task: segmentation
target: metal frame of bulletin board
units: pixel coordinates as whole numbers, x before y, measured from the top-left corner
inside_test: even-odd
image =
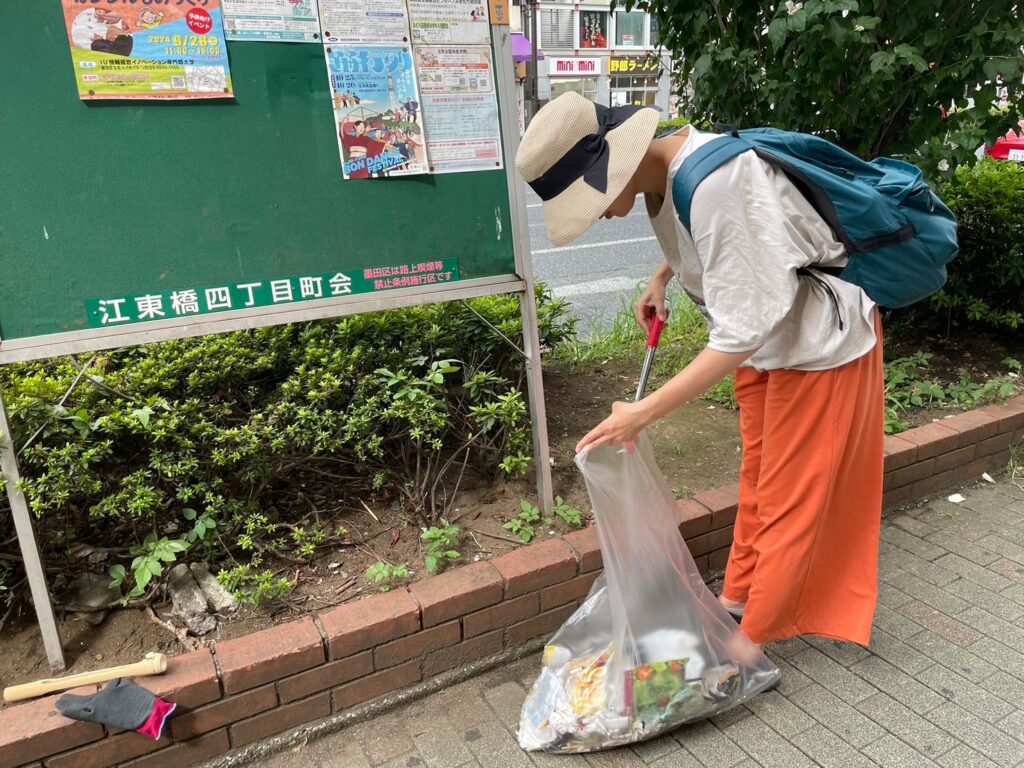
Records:
[[[191,337],[498,294],[517,294],[523,321],[522,353],[526,362],[538,495],[545,512],[554,507],[541,366],[540,347],[524,190],[513,168],[519,140],[510,30],[506,24],[492,24],[491,39],[505,170],[480,172],[505,175],[501,198],[485,223],[481,215],[467,225],[473,238],[495,237],[479,250],[505,251],[511,241],[511,259],[493,275],[484,268],[469,268],[454,282],[309,300],[128,324],[103,326],[88,322],[86,304],[103,296],[74,294],[75,286],[60,288],[76,303],[75,318],[43,318],[36,328],[30,290],[19,307],[20,296],[10,280],[57,281],[68,255],[61,253],[59,237],[42,225],[39,243],[23,249],[24,241],[0,224],[0,272],[8,289],[0,284],[0,364],[6,364]],[[17,453],[0,391],[0,463],[47,657],[54,672],[65,667],[60,637],[27,501],[21,490]],[[125,131],[130,132],[144,110],[157,119],[177,105],[141,106],[117,101],[81,109],[79,120],[88,120],[98,114],[109,120],[111,110],[121,110]],[[448,250],[469,249],[456,223],[451,225],[451,243],[429,238],[428,247],[436,259],[446,260]],[[89,180],[69,179],[66,186],[52,188],[52,194],[68,198],[61,204],[69,208],[82,203],[84,193],[71,184]],[[36,91],[35,95],[44,110],[47,100],[75,99],[71,82],[68,91],[55,94]],[[205,245],[201,221],[196,239],[183,235],[182,247],[199,252]],[[391,181],[343,181],[339,164],[336,183],[374,188]],[[133,286],[116,279],[110,295],[130,296]],[[444,194],[446,185],[439,183],[435,189],[424,183],[416,195]],[[4,137],[4,119],[18,125],[18,112],[0,114],[0,137]],[[223,102],[229,108],[245,100],[244,83],[236,78],[237,102]],[[156,148],[172,160],[175,152],[186,153],[191,149],[187,142],[179,148]],[[259,178],[258,169],[250,169],[252,184],[274,184],[274,178]],[[16,194],[17,180],[4,178],[5,196]],[[67,63],[50,60],[34,64],[61,69]],[[122,243],[126,251],[145,250],[145,244]],[[57,156],[70,150],[55,143],[48,150]],[[125,167],[135,161],[130,157],[117,160],[113,168]],[[288,276],[287,266],[265,277]],[[417,227],[417,221],[406,212],[406,226]],[[62,30],[50,29],[45,34],[61,37]],[[167,285],[183,282],[172,274]],[[111,242],[97,242],[96,247],[111,247]],[[445,182],[452,188],[469,182]],[[472,265],[475,257],[471,252],[465,260]],[[505,257],[498,257],[494,263],[505,264]],[[474,175],[454,173],[450,178]],[[356,210],[339,215],[360,215]],[[200,110],[218,109],[205,104]]]

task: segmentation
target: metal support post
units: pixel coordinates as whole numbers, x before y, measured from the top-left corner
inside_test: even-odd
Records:
[[[2,395],[0,391],[0,469],[4,478],[16,532],[44,646],[52,672],[56,673],[65,670],[65,662],[59,632],[50,598],[43,564],[37,544],[27,501],[20,487],[21,478],[11,431]]]
[[[500,101],[501,125],[507,172],[511,222],[517,273],[524,282],[524,290],[519,294],[523,331],[523,350],[526,358],[528,395],[531,418],[539,504],[545,515],[553,514],[554,502],[550,452],[541,366],[541,353],[534,285],[524,184],[513,165],[520,139],[516,123],[515,84],[512,61],[510,32],[508,27],[493,27],[492,39],[495,51],[496,76]]]
[[[537,40],[539,29],[539,15],[536,0],[526,0],[525,9],[527,13],[527,20],[528,38],[531,44],[531,57],[526,63],[526,79],[524,85],[524,100],[525,124],[528,126],[533,117],[539,109],[538,79],[538,71],[537,61],[538,47]]]

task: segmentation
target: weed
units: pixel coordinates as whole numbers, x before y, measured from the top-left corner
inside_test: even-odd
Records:
[[[1024,491],[1024,440],[1010,446],[1010,457],[1007,468],[1009,481]]]
[[[252,605],[257,605],[264,600],[280,598],[290,593],[295,585],[285,577],[276,578],[270,570],[259,570],[262,564],[262,557],[257,553],[249,564],[242,564],[230,569],[222,569],[217,576],[218,581],[240,602]]]
[[[957,380],[947,385],[926,375],[934,355],[928,353],[919,352],[911,356],[891,361],[885,368],[885,384],[886,432],[892,434],[908,429],[911,424],[903,417],[912,407],[929,408],[952,408],[969,409],[985,403],[1010,397],[1022,389],[1018,372],[1021,364],[1011,357],[1002,361],[1009,371],[1006,375],[993,377],[983,382],[976,382],[966,369],[959,369]]]
[[[399,582],[409,577],[408,564],[394,564],[380,561],[369,567],[363,577],[370,583],[379,587],[381,592],[387,592]]]
[[[571,527],[578,528],[583,526],[582,512],[578,509],[569,505],[558,495],[555,500],[554,515],[561,519]]]
[[[190,545],[184,541],[165,537],[158,539],[152,532],[141,544],[129,548],[134,558],[130,566],[133,586],[124,599],[127,600],[143,596],[154,578],[159,578],[163,573],[165,563],[175,562],[178,554],[186,551]],[[123,565],[117,564],[110,568],[109,573],[111,577],[110,588],[119,590],[128,579],[128,573]]]
[[[535,536],[535,532],[534,525],[540,522],[541,518],[539,509],[525,500],[521,500],[521,511],[517,517],[504,524],[504,528],[514,534],[519,536],[526,544],[532,541]]]
[[[439,572],[450,561],[457,560],[461,555],[458,548],[461,544],[461,531],[460,527],[442,520],[441,527],[433,526],[425,530],[421,535],[421,540],[426,544],[425,553],[425,563],[427,571],[432,574]]]

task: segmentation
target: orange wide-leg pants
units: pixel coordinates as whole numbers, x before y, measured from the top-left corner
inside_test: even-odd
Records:
[[[814,635],[868,645],[877,596],[877,568],[882,502],[884,419],[882,337],[880,323],[876,322],[877,345],[863,357],[835,369],[809,372],[786,369],[760,372],[748,367],[736,370],[736,385],[743,450],[738,511],[723,591],[725,599],[746,604],[741,628],[754,643],[765,643],[801,635]]]

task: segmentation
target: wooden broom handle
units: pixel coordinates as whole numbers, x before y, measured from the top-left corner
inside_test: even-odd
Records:
[[[81,673],[59,678],[48,678],[5,688],[3,695],[4,701],[11,702],[33,698],[49,693],[73,688],[84,685],[103,683],[117,678],[155,675],[165,673],[167,666],[167,658],[164,654],[151,652],[146,654],[142,660],[136,663]]]

